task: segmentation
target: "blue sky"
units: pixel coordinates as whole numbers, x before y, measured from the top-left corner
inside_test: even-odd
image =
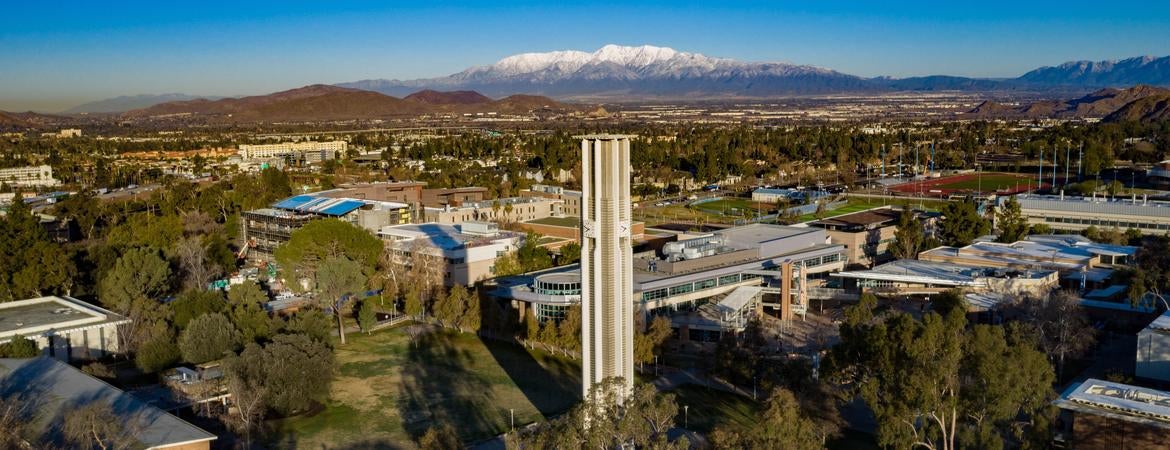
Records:
[[[936,74],[1011,78],[1035,67],[1077,59],[1113,59],[1143,55],[1170,56],[1170,1],[1059,2],[947,2],[726,1],[590,2],[487,1],[255,2],[189,2],[12,2],[0,16],[0,110],[60,110],[83,102],[127,94],[178,92],[200,95],[260,94],[315,83],[332,83],[369,78],[416,78],[446,75],[516,53],[564,49],[593,50],[609,43],[628,45],[651,44],[735,59],[811,64],[863,76],[906,76]]]

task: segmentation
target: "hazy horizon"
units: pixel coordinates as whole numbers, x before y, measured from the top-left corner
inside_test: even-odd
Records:
[[[323,6],[313,3],[201,3],[197,5],[127,4],[13,5],[0,22],[0,110],[58,112],[84,103],[126,95],[177,93],[204,96],[258,95],[317,83],[330,84],[366,79],[412,79],[444,76],[519,53],[570,50],[592,51],[606,44],[653,45],[746,61],[772,61],[812,65],[863,77],[945,75],[1011,79],[1037,67],[1075,60],[1103,60],[1170,55],[1170,5],[1124,1],[1104,7],[1090,2],[980,3],[978,7],[920,2],[865,4],[838,2],[807,4],[663,2],[545,5],[538,2],[463,2],[441,6],[368,2]],[[603,26],[593,18],[605,17]]]

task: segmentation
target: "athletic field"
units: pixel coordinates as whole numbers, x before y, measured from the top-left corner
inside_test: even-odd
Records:
[[[943,196],[955,194],[981,192],[987,194],[993,193],[1002,194],[1014,194],[1038,188],[1036,177],[1021,174],[1003,173],[992,172],[979,174],[965,174],[905,183],[891,187],[891,190],[906,193],[922,194],[928,196]],[[1050,183],[1046,183],[1041,187],[1049,187]]]

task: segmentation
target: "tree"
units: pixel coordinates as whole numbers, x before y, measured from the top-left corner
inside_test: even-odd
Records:
[[[172,366],[179,361],[181,354],[175,338],[174,332],[165,322],[160,320],[152,323],[145,328],[144,338],[135,355],[135,365],[145,372],[152,373]]]
[[[128,251],[117,260],[114,266],[101,281],[99,291],[103,304],[128,317],[131,321],[120,335],[127,350],[134,351],[144,340],[146,336],[144,332],[154,321],[162,319],[165,314],[156,299],[169,290],[170,269],[169,264],[159,256],[158,251],[148,248],[136,248]]]
[[[193,235],[179,239],[174,248],[174,254],[184,275],[183,284],[186,289],[206,289],[211,280],[222,272],[222,268],[208,263],[208,250],[200,236]]]
[[[619,378],[610,378],[594,386],[585,400],[568,413],[521,434],[519,439],[525,448],[577,448],[606,449],[621,448],[684,449],[690,446],[684,438],[669,443],[666,434],[667,430],[674,428],[678,410],[673,394],[660,394],[653,386],[638,382],[630,392],[625,392],[623,381]]]
[[[268,402],[274,410],[283,415],[288,415],[305,410],[310,407],[312,403],[321,399],[328,393],[332,377],[334,357],[328,346],[323,342],[312,339],[304,335],[294,334],[292,335],[278,335],[264,347],[264,355],[262,360],[269,395]]]
[[[1006,243],[1016,242],[1024,238],[1028,234],[1029,226],[1026,218],[1022,216],[1020,204],[1014,196],[1009,196],[1006,201],[1002,204],[996,213],[996,220],[997,242]]]
[[[232,305],[229,311],[229,318],[231,322],[240,333],[240,338],[242,343],[256,342],[270,338],[273,332],[272,320],[267,311],[258,303],[240,303]]]
[[[317,289],[320,293],[318,299],[322,308],[331,308],[336,317],[341,344],[346,344],[344,329],[342,306],[347,296],[356,299],[358,294],[364,291],[367,279],[363,272],[360,264],[343,256],[327,258],[317,274]]]
[[[473,291],[467,296],[466,307],[463,316],[460,320],[459,324],[460,328],[477,334],[481,329],[483,325],[483,316],[485,313],[482,307],[481,300],[478,292]]]
[[[461,320],[465,313],[468,294],[466,288],[460,285],[456,285],[450,289],[446,296],[440,296],[436,301],[433,310],[434,317],[444,326],[451,327],[458,327]]]
[[[948,202],[941,209],[943,219],[939,225],[939,235],[945,245],[954,246],[962,246],[969,245],[975,238],[988,234],[990,230],[990,226],[987,220],[980,216],[977,211],[977,206],[973,200],[968,199],[960,202]]]
[[[523,273],[523,269],[520,264],[515,253],[509,253],[496,258],[494,263],[492,272],[495,277],[503,277],[515,275]]]
[[[173,317],[173,324],[181,329],[186,328],[189,322],[195,318],[205,314],[224,312],[227,306],[220,291],[209,291],[203,288],[186,291],[180,294],[176,300],[171,303],[171,307],[174,312]]]
[[[223,365],[227,391],[232,395],[232,402],[238,414],[232,415],[234,428],[243,434],[245,447],[250,448],[252,440],[251,434],[258,426],[263,418],[268,407],[267,399],[269,394],[264,364],[264,349],[255,343],[249,343],[239,355],[232,355],[225,360]]]
[[[766,407],[757,426],[746,428],[730,425],[721,425],[712,434],[712,444],[715,449],[763,449],[767,448],[775,449],[811,450],[825,448],[814,421],[802,414],[801,407],[794,394],[786,389],[778,388],[770,395],[766,403]]]
[[[421,287],[416,284],[410,284],[407,288],[404,298],[404,311],[408,316],[416,318],[416,319],[421,317],[425,311],[423,301],[423,295]]]
[[[226,354],[234,352],[240,342],[240,334],[224,314],[216,313],[207,313],[196,318],[179,334],[179,347],[185,361],[198,364],[223,358]]]
[[[558,325],[558,346],[569,351],[578,351],[581,347],[581,305],[574,305],[569,307],[564,317]]]
[[[437,424],[429,428],[419,439],[418,444],[420,449],[425,450],[459,450],[464,448],[458,438],[458,433],[452,425],[446,421],[441,421]]]
[[[960,314],[967,314],[968,307],[962,291],[958,289],[950,289],[936,295],[931,298],[931,308],[943,317],[948,317],[952,312],[956,311]]]
[[[38,356],[40,352],[35,342],[20,335],[12,336],[9,341],[0,345],[0,358],[30,358]]]
[[[1095,330],[1089,320],[1087,313],[1080,304],[1079,296],[1073,291],[1055,291],[1039,298],[1021,298],[1010,306],[1021,314],[1021,320],[1018,329],[1022,334],[1029,337],[1046,354],[1055,365],[1058,376],[1063,377],[1063,369],[1066,358],[1078,356],[1090,348],[1095,341]]]
[[[653,361],[655,355],[659,353],[658,348],[673,334],[670,325],[670,320],[664,316],[655,316],[648,330],[643,333],[636,333],[634,337],[635,359],[639,364],[642,364]]]
[[[579,261],[581,256],[581,247],[579,243],[576,242],[572,242],[561,247],[560,248],[560,254],[557,260],[557,265],[566,265],[575,263]]]
[[[111,404],[101,399],[96,399],[79,407],[67,409],[61,427],[64,436],[72,448],[109,450],[138,448],[141,444],[137,438],[145,426],[145,419],[134,412],[128,420],[124,415],[116,414]],[[119,420],[110,420],[115,417]]]
[[[539,246],[539,242],[542,237],[538,234],[533,232],[529,232],[516,252],[516,256],[520,265],[520,269],[525,273],[544,269],[552,267],[552,260],[551,255],[546,248]]]
[[[285,331],[289,333],[304,335],[309,337],[314,340],[321,342],[327,342],[332,330],[330,323],[331,319],[324,313],[318,309],[304,309],[296,312],[288,321],[285,325]]]
[[[526,344],[531,344],[536,342],[539,340],[540,324],[535,317],[533,309],[530,307],[526,309],[524,320]]]
[[[312,221],[292,233],[288,242],[275,251],[276,260],[289,276],[296,278],[316,279],[318,270],[330,266],[326,262],[331,260],[336,261],[344,258],[358,264],[359,271],[368,275],[372,273],[383,250],[382,242],[363,228],[337,219],[324,219]]]
[[[925,239],[924,231],[921,223],[916,220],[912,211],[905,209],[900,212],[894,239],[894,241],[889,247],[893,256],[898,259],[916,259]]]
[[[359,325],[362,331],[364,331],[368,334],[371,332],[376,322],[376,314],[372,299],[367,298],[361,302],[358,317]]]

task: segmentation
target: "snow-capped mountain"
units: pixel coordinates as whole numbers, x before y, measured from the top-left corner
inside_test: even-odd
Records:
[[[391,95],[402,95],[422,89],[450,90],[457,89],[474,90],[493,97],[520,92],[559,96],[595,96],[636,94],[669,96],[692,95],[732,95],[755,96],[804,94],[867,90],[873,86],[864,79],[822,68],[773,62],[745,62],[647,45],[636,47],[607,45],[593,52],[568,50],[543,53],[526,53],[507,57],[491,65],[474,67],[446,77],[416,80],[367,80],[340,84],[340,86],[377,91]]]
[[[1068,62],[1052,67],[1042,67],[1031,71],[1016,79],[1023,82],[1058,85],[1114,86],[1142,84],[1159,85],[1165,86],[1170,84],[1170,56],[1162,57],[1143,56],[1118,60],[1092,61],[1076,61]]]

